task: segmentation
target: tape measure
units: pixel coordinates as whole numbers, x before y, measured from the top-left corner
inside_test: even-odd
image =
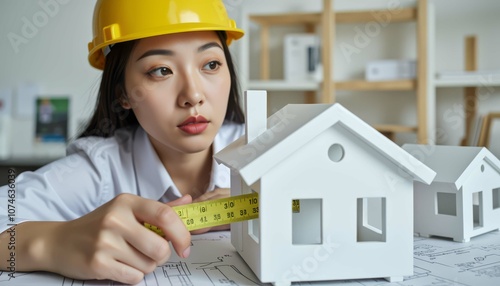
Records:
[[[259,213],[258,192],[225,198],[177,206],[172,207],[177,213],[184,223],[189,231],[210,227],[259,218]],[[163,232],[158,227],[144,222],[144,226],[162,236],[164,236]],[[300,212],[300,200],[292,200],[292,212],[296,213]]]

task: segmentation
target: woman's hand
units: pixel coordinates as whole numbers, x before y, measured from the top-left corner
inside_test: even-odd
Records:
[[[70,277],[80,279],[109,279],[128,284],[135,284],[140,282],[146,274],[152,272],[157,266],[166,262],[171,254],[170,241],[179,256],[184,258],[190,255],[190,234],[181,220],[171,206],[176,205],[191,203],[191,196],[185,196],[173,202],[166,204],[128,194],[122,194],[89,214],[75,220],[58,224],[46,240],[48,252],[44,251],[49,262],[46,271],[55,272]],[[147,222],[159,227],[164,233],[166,237],[161,237],[143,226],[143,222]]]
[[[226,198],[230,196],[230,189],[226,188],[219,188],[221,189],[216,189],[212,191],[204,193],[204,194],[194,200],[193,199],[193,203],[217,199]],[[226,230],[230,229],[230,225],[226,223],[226,225],[217,226],[208,228],[201,229],[193,231],[190,232],[193,234],[198,234],[205,233],[209,231]]]

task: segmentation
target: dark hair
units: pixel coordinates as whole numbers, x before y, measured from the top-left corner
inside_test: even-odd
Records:
[[[83,129],[78,138],[89,136],[109,137],[113,135],[116,130],[125,127],[139,124],[137,118],[132,110],[124,109],[120,103],[124,100],[125,92],[125,67],[137,40],[115,44],[112,48],[111,52],[107,55],[93,115]],[[225,32],[219,31],[217,34],[221,40],[231,79],[230,91],[228,104],[224,120],[239,123],[245,123],[245,118],[239,102],[240,94],[238,81],[235,69],[230,52],[226,43],[227,36]]]

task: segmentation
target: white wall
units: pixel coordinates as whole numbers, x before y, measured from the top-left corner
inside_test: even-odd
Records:
[[[500,1],[492,0],[429,0],[436,4],[436,37],[435,41],[436,71],[464,70],[464,39],[466,35],[475,34],[478,38],[478,69],[493,69],[500,70],[500,38],[498,32],[500,21],[498,14],[500,10]],[[358,52],[349,57],[339,49],[340,43],[353,45],[357,29],[364,30],[367,24],[343,24],[336,27],[334,63],[334,76],[335,80],[363,79],[365,65],[369,60],[380,59],[416,59],[415,23],[394,23],[382,28],[380,33],[370,38],[369,43]],[[414,92],[358,92],[336,91],[337,101],[368,122],[375,124],[402,124],[415,125],[416,120],[415,99]],[[464,133],[463,88],[438,88],[436,102],[437,144],[458,145]],[[317,11],[321,8],[322,0],[307,1],[293,0],[282,1],[276,0],[253,0],[243,2],[244,13],[274,13],[286,11]],[[282,40],[285,33],[304,31],[299,27],[272,27],[271,48],[271,79],[283,79],[283,72]],[[362,9],[386,8],[388,3],[400,5],[404,7],[416,5],[414,0],[375,0],[365,1],[335,0],[334,7],[340,11]],[[258,25],[249,22],[250,50],[250,68],[248,73],[251,79],[259,79],[259,43]],[[495,110],[500,112],[500,87],[481,87],[482,95],[479,104],[479,112],[483,113]],[[303,92],[271,92],[270,112],[290,102],[303,102]],[[397,143],[416,142],[415,134],[398,134]],[[500,142],[500,121],[494,124],[493,142]],[[500,143],[489,147],[500,158]]]
[[[19,86],[29,83],[34,83],[40,86],[43,95],[71,95],[71,114],[70,135],[75,135],[78,122],[88,117],[93,107],[101,72],[89,66],[87,59],[87,44],[91,38],[91,24],[94,0],[0,0],[0,52],[0,90],[11,90],[15,96]],[[478,34],[480,69],[500,69],[500,38],[498,32],[500,21],[498,15],[500,0],[437,0],[436,5],[437,22],[436,41],[436,71],[463,69],[463,44],[465,35]],[[334,71],[336,79],[362,78],[365,61],[378,58],[415,58],[414,24],[388,25],[379,36],[371,38],[370,44],[349,60],[336,48]],[[413,124],[416,116],[413,106],[414,96],[412,92],[398,94],[393,92],[379,93],[365,93],[337,92],[338,101],[367,121],[375,123],[396,123]],[[456,88],[438,89],[436,118],[439,132],[438,144],[458,144],[463,134],[462,89]],[[252,12],[295,11],[318,11],[321,7],[321,0],[306,1],[298,0],[224,0],[228,11],[241,27],[243,10]],[[16,156],[46,155],[46,149],[42,153],[33,145],[34,124],[32,119],[15,118],[11,134],[11,153]],[[481,97],[479,111],[484,112],[492,110],[500,111],[500,87],[483,88],[487,96]],[[282,77],[282,37],[272,37],[272,78]],[[335,0],[335,7],[340,10],[381,7],[387,6],[387,2],[382,0],[359,1]],[[289,102],[301,102],[303,93],[291,92],[282,92],[272,94],[271,108],[275,109]],[[353,43],[355,27],[364,28],[363,24],[339,26],[337,30],[337,43]],[[251,42],[251,78],[258,78],[258,40]],[[11,32],[27,39],[27,43],[13,45],[8,36]],[[231,46],[240,66],[242,59],[238,57],[242,40]],[[500,142],[500,123],[496,123],[492,141]],[[257,27],[253,24],[245,37],[257,38]],[[398,137],[400,143],[415,141],[415,137],[411,135]],[[38,26],[35,32],[26,30],[26,21]],[[491,148],[500,157],[500,143]],[[402,5],[411,6],[415,1],[402,0]],[[278,35],[290,30],[276,28]]]
[[[435,0],[437,17],[436,24],[436,71],[465,70],[465,51],[464,44],[466,36],[476,35],[478,43],[477,59],[479,70],[493,70],[500,71],[500,20],[499,16],[500,8],[500,1],[492,0]],[[437,114],[436,118],[438,129],[437,143],[448,144],[458,144],[464,135],[463,117],[464,104],[462,88],[438,88],[437,93]],[[483,114],[490,112],[500,112],[500,86],[480,86],[478,90],[478,113]],[[490,149],[500,159],[500,119],[493,123],[494,128],[491,140]]]
[[[95,0],[0,0],[0,64],[0,90],[11,92],[17,99],[20,87],[34,84],[39,87],[41,95],[66,96],[71,96],[70,124],[69,136],[74,137],[81,122],[89,117],[93,109],[101,74],[101,72],[91,67],[87,60],[88,51],[87,46],[92,37],[92,18]],[[16,115],[14,105],[12,125],[10,135],[10,153],[15,158],[58,156],[64,155],[64,146],[43,146],[34,143],[34,118],[24,118]],[[224,0],[230,17],[237,18],[241,0]]]
[[[92,36],[91,29],[91,22],[95,0],[24,0],[20,1],[0,0],[0,7],[0,51],[0,61],[2,65],[0,69],[0,88],[12,92],[17,98],[20,85],[34,84],[40,87],[41,95],[70,96],[70,136],[75,134],[78,122],[88,117],[93,107],[93,103],[101,73],[89,65],[87,61],[88,50],[87,45]],[[16,157],[29,157],[34,155],[45,156],[49,151],[57,155],[64,153],[64,149],[43,148],[39,149],[33,144],[34,132],[34,119],[28,118],[19,118],[13,109],[14,119],[12,123],[11,138],[11,154]]]

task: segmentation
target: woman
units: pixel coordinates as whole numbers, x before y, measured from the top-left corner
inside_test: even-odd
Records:
[[[229,171],[213,162],[212,155],[243,134],[244,118],[238,102],[238,87],[234,69],[227,45],[244,35],[228,17],[221,0],[151,0],[147,1],[99,0],[95,6],[93,29],[94,37],[89,46],[89,59],[91,66],[104,70],[95,111],[88,125],[76,141],[68,147],[68,156],[32,172],[20,174],[15,183],[16,214],[14,222],[19,224],[11,228],[6,203],[1,203],[0,224],[0,257],[9,257],[11,251],[15,251],[15,271],[48,271],[79,279],[110,279],[129,284],[139,283],[143,276],[168,260],[171,252],[169,241],[180,257],[189,257],[190,234],[171,206],[229,196]],[[160,237],[143,226],[145,221],[161,228],[166,237]],[[6,185],[0,189],[0,201],[7,202],[13,188]],[[9,241],[15,232],[15,250],[9,250]],[[9,263],[2,258],[0,269],[9,270]]]

